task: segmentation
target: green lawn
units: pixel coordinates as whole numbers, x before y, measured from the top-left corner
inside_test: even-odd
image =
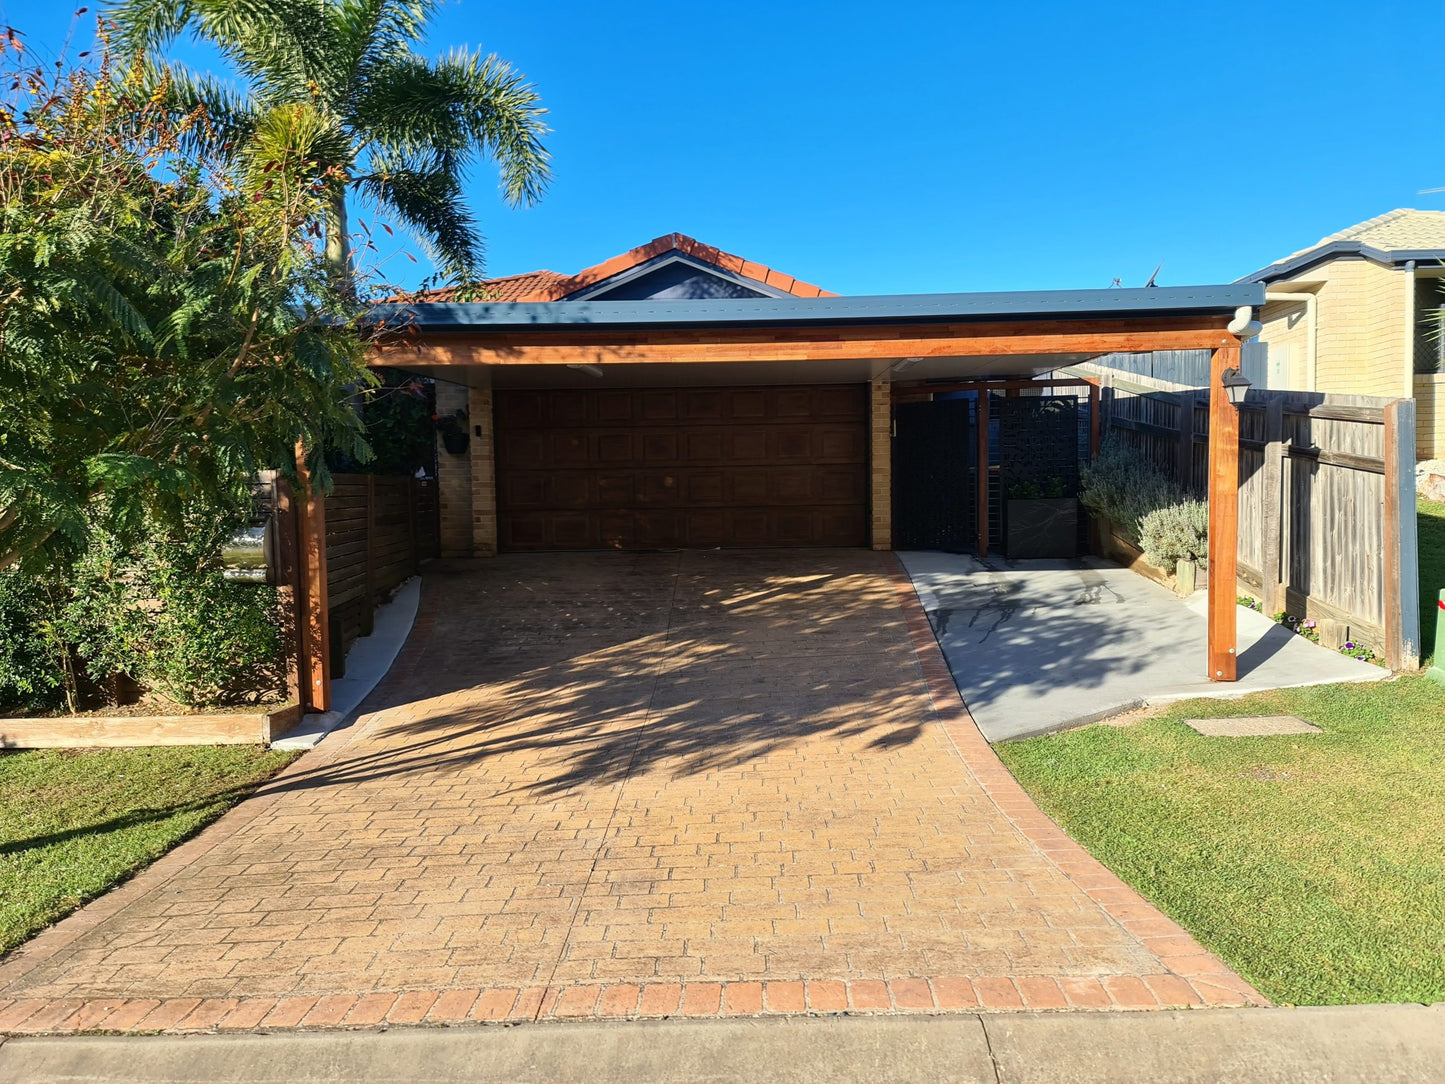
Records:
[[[1445,503],[1420,500],[1418,504],[1418,526],[1421,609],[1422,658],[1427,662],[1434,652],[1439,592],[1445,588]]]
[[[1078,841],[1276,1002],[1306,1004],[1445,1001],[1445,689],[1417,675],[1379,684],[1329,686],[1256,695],[1240,700],[1194,700],[1129,727],[1097,726],[996,747],[1002,759],[1034,797]],[[1181,724],[1183,717],[1297,714],[1324,728],[1323,735],[1206,739]]]
[[[210,822],[297,755],[247,746],[223,746],[69,751],[19,751],[0,754],[0,954],[7,951],[156,858]]]

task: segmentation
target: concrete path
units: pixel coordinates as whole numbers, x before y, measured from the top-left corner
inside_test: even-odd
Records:
[[[367,713],[190,843],[0,963],[0,1032],[195,1030],[595,1016],[645,1017],[821,1011],[881,1012],[984,1008],[1125,1008],[1261,1002],[1252,989],[1073,843],[1023,794],[967,717],[908,581],[891,555],[839,552],[544,555],[452,564],[430,572],[411,639]]]
[[[979,729],[991,742],[1026,737],[1094,721],[1135,707],[1198,696],[1236,696],[1262,690],[1336,682],[1381,680],[1389,671],[1325,649],[1285,630],[1258,612],[1238,607],[1238,681],[1227,686],[1210,682],[1205,675],[1206,596],[1201,592],[1185,602],[1167,589],[1127,569],[1091,557],[1076,561],[1013,561],[929,552],[901,554],[961,693]]]
[[[122,1081],[305,1084],[363,1081],[490,1081],[588,1084],[758,1080],[785,1082],[908,1082],[942,1080],[973,1084],[1135,1082],[1142,1084],[1295,1084],[1300,1081],[1407,1084],[1438,1079],[1445,1060],[1445,1006],[1371,1006],[1140,1014],[962,1014],[915,1017],[846,1017],[686,1022],[603,1023],[223,1036],[15,1039],[0,1046],[0,1079],[16,1084]]]

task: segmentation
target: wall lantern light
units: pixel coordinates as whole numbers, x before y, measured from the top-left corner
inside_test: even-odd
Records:
[[[1221,375],[1221,381],[1225,392],[1231,405],[1238,407],[1244,402],[1246,395],[1252,384],[1242,373],[1238,368],[1227,368]]]

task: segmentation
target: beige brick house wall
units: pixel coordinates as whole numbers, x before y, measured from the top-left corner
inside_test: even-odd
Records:
[[[1417,374],[1414,381],[1417,416],[1417,456],[1422,459],[1435,458],[1445,458],[1445,374]]]
[[[1362,259],[1335,260],[1302,274],[1302,280],[1319,286],[1316,291],[1317,327],[1314,391],[1396,397],[1404,394],[1407,359],[1408,333],[1413,304],[1407,275]],[[1278,303],[1266,306],[1260,338],[1273,350],[1277,344],[1290,351],[1292,385],[1297,373],[1302,387],[1307,370],[1308,324],[1302,303]],[[1278,284],[1270,288],[1302,293],[1300,285]]]
[[[493,394],[487,378],[488,387],[470,387],[468,405],[472,437],[470,443],[471,535],[473,556],[495,556],[498,551],[498,527],[494,429]]]
[[[452,455],[445,450],[438,435],[437,441],[438,495],[440,510],[440,548],[442,557],[470,556],[472,550],[472,495],[471,460],[469,455]],[[437,415],[444,416],[469,407],[469,389],[463,386],[441,381],[435,383]]]
[[[871,545],[874,550],[888,550],[892,548],[891,535],[891,432],[892,424],[891,383],[885,379],[872,381],[870,388],[870,487]]]
[[[1271,369],[1277,364],[1284,365],[1286,386],[1293,389],[1305,389],[1308,385],[1309,327],[1307,306],[1304,302],[1273,302],[1265,304],[1260,316],[1262,330],[1258,339],[1267,344]]]

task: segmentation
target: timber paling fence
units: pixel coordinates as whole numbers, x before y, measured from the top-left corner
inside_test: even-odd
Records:
[[[1419,658],[1418,562],[1414,489],[1415,409],[1414,400],[1253,389],[1240,409],[1240,492],[1238,557],[1240,589],[1262,600],[1266,613],[1286,612],[1300,618],[1333,620],[1348,627],[1350,638],[1380,655],[1392,669],[1416,668]],[[1107,378],[1101,396],[1103,433],[1132,444],[1194,493],[1205,493],[1208,479],[1208,391],[1166,392]]]
[[[332,675],[343,676],[345,653],[357,637],[371,633],[374,610],[401,582],[418,573],[421,560],[439,555],[436,482],[407,477],[359,474],[334,474],[332,491],[325,497],[327,580],[331,635]]]

